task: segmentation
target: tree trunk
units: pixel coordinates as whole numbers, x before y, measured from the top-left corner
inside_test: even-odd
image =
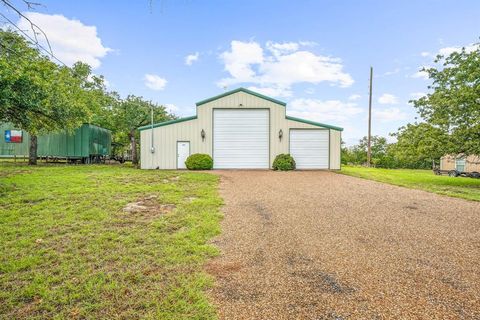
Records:
[[[137,149],[137,145],[135,135],[135,131],[132,130],[129,135],[130,136],[132,156],[132,163],[133,165],[137,165],[138,164]]]
[[[37,165],[37,136],[31,134],[30,137],[29,157],[29,165]]]

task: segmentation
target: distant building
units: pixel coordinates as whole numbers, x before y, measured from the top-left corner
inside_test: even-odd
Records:
[[[460,172],[480,172],[480,156],[476,155],[471,155],[467,156],[461,154],[457,155],[449,155],[443,156],[440,160],[440,170],[456,170]]]

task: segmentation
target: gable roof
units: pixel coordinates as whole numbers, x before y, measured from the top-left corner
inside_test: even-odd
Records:
[[[238,92],[243,92],[271,102],[284,106],[286,106],[286,103],[267,96],[261,94],[247,89],[242,87],[235,89],[216,96],[197,102],[196,104],[197,108],[199,106],[218,99],[234,94]]]
[[[209,102],[219,99],[238,92],[243,92],[257,97],[280,105],[286,107],[286,103],[275,99],[241,87],[234,90],[229,91],[211,98],[200,101],[196,103],[197,108],[198,107]],[[304,119],[294,117],[286,115],[286,119],[316,126],[330,129],[339,131],[343,131],[343,128],[325,124]],[[167,121],[159,123],[153,124],[153,128],[164,126],[181,122],[197,119],[197,115],[194,116],[186,117]],[[144,125],[146,126],[139,127],[138,130],[142,131],[143,130],[152,129],[152,125]]]

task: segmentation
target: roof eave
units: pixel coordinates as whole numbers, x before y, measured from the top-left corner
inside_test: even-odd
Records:
[[[286,103],[267,96],[261,94],[242,87],[235,89],[216,96],[197,102],[196,104],[197,108],[199,106],[218,99],[234,94],[238,92],[244,92],[255,96],[262,99],[281,105],[285,107]]]
[[[197,119],[197,118],[196,114],[195,116],[186,117],[172,120],[162,122],[153,124],[153,126],[151,125],[147,125],[137,128],[137,130],[141,131],[154,128],[168,125],[178,123],[192,120]]]
[[[325,124],[308,120],[300,118],[289,116],[287,114],[286,119],[303,123],[326,128],[339,131],[343,131],[343,128]]]

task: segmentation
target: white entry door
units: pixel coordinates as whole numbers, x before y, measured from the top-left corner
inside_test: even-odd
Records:
[[[263,109],[215,109],[213,117],[213,147],[214,169],[233,169],[238,168],[265,169],[269,169],[269,110]]]
[[[329,169],[329,130],[315,129],[292,129],[290,132],[290,153],[295,160],[297,169]]]
[[[181,141],[177,142],[177,168],[180,169],[186,169],[185,161],[186,161],[190,154],[190,142],[186,141]]]

